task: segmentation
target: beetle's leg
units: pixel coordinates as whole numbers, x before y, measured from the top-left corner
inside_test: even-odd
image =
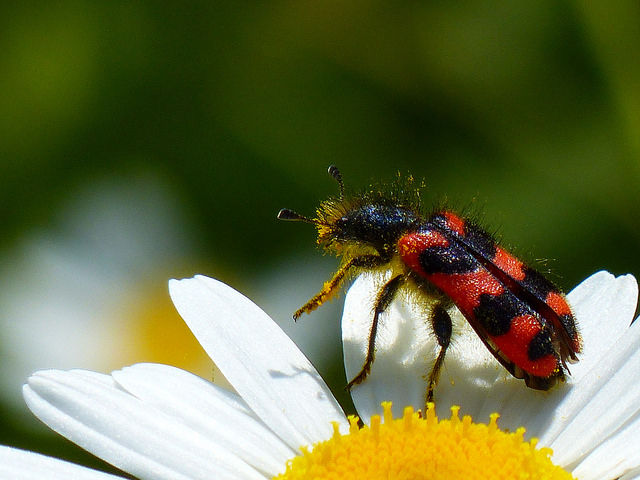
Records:
[[[433,306],[431,318],[432,329],[440,346],[440,350],[428,377],[428,385],[426,399],[426,403],[433,402],[434,388],[437,383],[447,350],[449,346],[452,333],[452,320],[444,305],[440,301]]]
[[[375,342],[380,314],[386,310],[393,300],[398,290],[406,280],[406,275],[401,274],[394,277],[387,282],[378,293],[374,309],[374,314],[369,335],[369,341],[364,364],[360,371],[347,385],[347,389],[350,389],[356,385],[364,381],[370,372],[375,358]]]
[[[318,293],[293,314],[293,319],[296,320],[304,313],[310,313],[327,300],[330,299],[350,272],[350,270],[361,268],[376,268],[388,262],[388,259],[377,255],[363,255],[351,259],[340,268],[330,280],[325,283],[321,291]]]

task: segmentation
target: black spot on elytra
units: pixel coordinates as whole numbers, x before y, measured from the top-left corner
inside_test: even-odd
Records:
[[[554,355],[555,351],[549,331],[547,329],[543,329],[535,335],[528,345],[528,356],[529,360],[534,361],[549,355]]]
[[[509,331],[513,318],[521,315],[525,309],[521,302],[514,295],[507,291],[500,295],[480,294],[480,304],[472,310],[476,318],[486,330],[489,335],[494,336],[504,335]]]
[[[537,298],[544,301],[550,292],[556,292],[560,293],[559,289],[550,281],[535,269],[528,267],[523,267],[525,276],[521,283],[523,287],[533,294]]]
[[[559,319],[563,327],[566,331],[570,338],[575,341],[578,337],[578,332],[574,317],[570,315],[560,315]]]
[[[465,226],[465,232],[466,234],[464,238],[466,244],[473,250],[485,258],[493,260],[497,251],[497,245],[493,238],[484,230],[472,223],[467,223]]]
[[[452,235],[459,239],[473,251],[487,259],[494,259],[497,249],[497,244],[490,234],[480,227],[475,224],[463,219],[464,230],[464,234],[461,236],[455,231],[448,227],[448,220],[444,213],[438,213],[429,220],[437,229],[442,231],[447,235]]]
[[[451,244],[445,247],[437,246],[424,249],[419,256],[420,265],[427,274],[441,273],[448,274],[461,274],[473,272],[478,269],[479,265],[478,261],[461,247]]]

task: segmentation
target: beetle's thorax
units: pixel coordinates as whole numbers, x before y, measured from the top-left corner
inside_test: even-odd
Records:
[[[328,247],[346,247],[355,246],[370,247],[381,253],[389,251],[406,232],[417,228],[421,221],[419,215],[412,209],[397,205],[371,203],[345,207],[344,205],[325,203],[318,209],[318,216],[324,222],[319,228],[318,242]]]

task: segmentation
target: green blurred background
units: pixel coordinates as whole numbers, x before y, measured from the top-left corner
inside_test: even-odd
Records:
[[[311,215],[318,201],[338,190],[325,168],[337,163],[347,184],[356,188],[406,171],[426,180],[425,204],[447,197],[454,205],[469,206],[519,254],[535,264],[542,258],[566,291],[597,270],[606,269],[616,274],[640,272],[640,213],[638,209],[640,164],[640,4],[634,1],[592,2],[379,2],[134,2],[5,2],[0,8],[0,199],[2,292],[0,296],[1,442],[101,466],[33,420],[20,401],[20,387],[31,370],[45,368],[89,368],[105,372],[138,361],[159,361],[179,365],[206,377],[220,380],[174,314],[166,290],[166,279],[201,273],[222,279],[250,296],[291,332],[340,395],[345,381],[340,367],[339,320],[341,299],[294,326],[289,315],[318,290],[338,262],[315,251],[313,227],[275,221],[281,206]]]

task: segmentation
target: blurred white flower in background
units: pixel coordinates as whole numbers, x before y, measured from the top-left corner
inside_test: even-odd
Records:
[[[170,183],[150,172],[135,172],[128,175],[101,178],[83,185],[61,206],[50,222],[26,233],[0,260],[0,271],[3,287],[0,293],[0,358],[4,366],[0,371],[0,402],[21,410],[31,419],[23,405],[21,387],[27,377],[38,369],[83,367],[100,371],[110,371],[124,364],[141,361],[167,362],[211,378],[212,365],[175,311],[166,292],[165,280],[195,256],[195,233],[185,221],[188,217],[176,201],[177,196]]]

